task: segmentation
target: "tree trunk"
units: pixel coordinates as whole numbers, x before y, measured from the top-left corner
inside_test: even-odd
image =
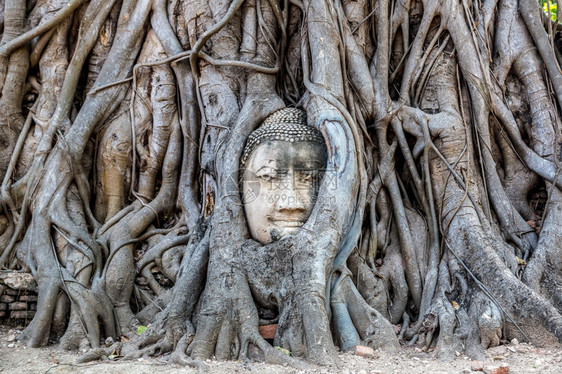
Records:
[[[117,350],[127,357],[172,353],[170,361],[196,365],[204,359],[255,359],[306,367],[302,360],[323,365],[339,365],[336,353],[363,344],[392,351],[406,341],[433,349],[445,360],[464,349],[472,358],[482,358],[484,349],[514,337],[542,345],[562,341],[562,232],[558,224],[562,211],[562,176],[559,171],[562,88],[560,27],[535,0],[466,1],[404,0],[234,0],[228,1],[98,0],[1,1],[0,80],[0,179],[0,264],[7,269],[31,272],[39,285],[38,311],[21,338],[34,348],[55,341],[64,349],[98,347],[83,359],[97,358]],[[303,109],[308,125],[323,136],[328,156],[315,204],[301,229],[286,235],[272,234],[272,242],[263,243],[252,236],[240,184],[245,167],[240,162],[249,137],[270,115],[287,106]],[[276,325],[275,338],[267,342],[258,330],[262,325]],[[126,343],[100,348],[123,335],[136,337]],[[140,325],[151,325],[139,336],[135,333]]]

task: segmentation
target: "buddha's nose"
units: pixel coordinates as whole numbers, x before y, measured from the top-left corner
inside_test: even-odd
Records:
[[[301,211],[305,211],[305,203],[304,198],[306,197],[302,195],[300,189],[296,188],[293,182],[289,181],[285,184],[284,189],[281,193],[281,198],[279,199],[278,208],[280,210]]]

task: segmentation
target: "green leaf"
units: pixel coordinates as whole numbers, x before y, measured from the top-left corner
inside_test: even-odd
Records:
[[[278,346],[275,346],[274,348],[289,356],[291,356],[291,352],[289,350],[282,348]]]
[[[142,334],[147,328],[146,326],[142,326],[142,325],[138,327],[137,332],[138,335]]]
[[[545,1],[547,0],[540,0],[539,2],[542,6],[544,12],[548,14],[548,9],[550,5],[550,16],[553,21],[556,21],[557,8],[557,4],[552,2],[551,0]]]

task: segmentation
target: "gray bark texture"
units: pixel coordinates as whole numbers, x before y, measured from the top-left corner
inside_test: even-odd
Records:
[[[301,367],[313,364],[339,365],[336,353],[362,345],[394,351],[402,344],[417,344],[447,360],[463,349],[472,358],[482,358],[484,349],[515,337],[541,346],[562,342],[562,176],[560,169],[562,134],[562,27],[545,13],[537,0],[27,0],[1,0],[0,11],[0,267],[33,274],[38,288],[38,311],[20,338],[32,348],[54,343],[65,349],[94,348],[80,360],[86,361],[117,353],[130,358],[168,353],[172,362],[198,366],[207,359],[256,359]],[[297,233],[263,246],[250,237],[239,190],[239,160],[248,136],[269,115],[284,107],[301,107],[325,139],[328,159],[318,199],[306,224]],[[259,332],[259,326],[277,324],[275,337],[267,342]],[[149,329],[137,335],[139,325]]]

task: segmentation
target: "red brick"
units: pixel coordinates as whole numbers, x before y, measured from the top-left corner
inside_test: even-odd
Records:
[[[271,324],[273,325],[269,325],[259,326],[259,331],[261,335],[264,339],[274,339],[276,331],[278,325],[276,324]]]
[[[0,296],[0,302],[5,303],[11,303],[15,301],[17,299],[13,296],[12,296],[4,294],[5,295]]]
[[[28,308],[28,307],[27,303],[23,302],[15,302],[9,304],[9,310],[19,311],[22,310],[27,310]]]
[[[25,311],[12,311],[10,315],[10,319],[32,319],[35,314],[35,312],[33,311],[27,311],[23,310]]]
[[[10,295],[16,296],[20,294],[22,292],[14,289],[8,288],[5,290],[5,294]]]
[[[19,297],[18,300],[24,302],[37,302],[37,296],[35,295],[23,295]]]

